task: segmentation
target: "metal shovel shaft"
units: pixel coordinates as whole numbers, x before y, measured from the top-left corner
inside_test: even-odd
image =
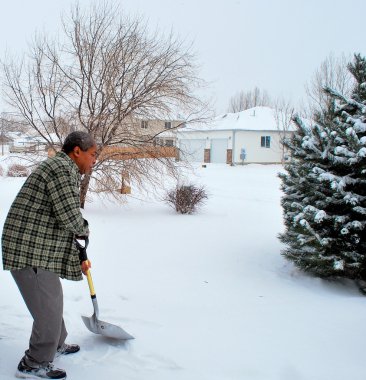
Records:
[[[96,297],[96,295],[90,269],[89,269],[86,274],[89,288],[94,310],[94,314],[97,319],[99,316],[99,309]]]

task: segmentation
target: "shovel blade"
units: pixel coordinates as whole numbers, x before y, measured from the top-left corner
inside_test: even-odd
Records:
[[[105,336],[111,338],[125,340],[134,339],[134,337],[129,334],[120,327],[107,322],[101,321],[96,318],[95,314],[91,317],[81,316],[86,326],[91,332]]]

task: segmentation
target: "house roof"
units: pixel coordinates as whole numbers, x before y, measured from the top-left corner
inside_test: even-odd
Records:
[[[223,131],[234,130],[257,131],[272,131],[283,130],[283,128],[278,126],[276,119],[276,111],[269,107],[258,107],[260,106],[236,113],[229,113],[218,116],[211,122],[206,124],[196,124],[188,125],[180,132],[201,131]],[[291,123],[290,128],[285,128],[289,131],[295,130],[293,123]]]

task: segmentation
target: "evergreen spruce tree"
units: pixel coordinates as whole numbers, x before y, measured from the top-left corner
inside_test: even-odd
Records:
[[[285,165],[286,173],[280,175],[284,194],[282,201],[286,231],[280,235],[280,240],[286,244],[283,255],[294,262],[298,267],[322,277],[342,277],[366,281],[366,60],[359,55],[355,55],[354,61],[348,68],[356,80],[356,85],[350,99],[328,88],[324,90],[331,99],[329,108],[325,113],[314,115],[314,122],[305,121],[298,117],[294,119],[297,129],[292,139],[284,142],[291,154],[291,161]]]

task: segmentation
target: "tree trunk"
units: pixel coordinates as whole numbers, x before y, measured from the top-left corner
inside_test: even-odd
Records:
[[[92,174],[85,174],[81,181],[80,188],[80,206],[83,210],[84,209],[86,198],[87,193],[88,191],[91,175]]]

